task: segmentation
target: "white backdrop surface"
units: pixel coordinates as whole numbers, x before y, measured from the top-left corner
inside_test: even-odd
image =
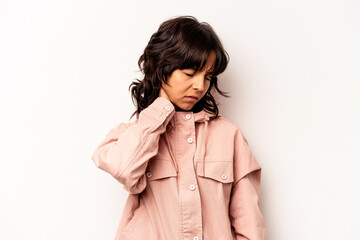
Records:
[[[48,240],[79,239],[96,240],[113,239],[127,196],[126,192],[119,183],[108,174],[96,168],[91,159],[91,154],[110,129],[123,121],[127,121],[134,109],[127,86],[139,76],[137,62],[152,33],[156,31],[160,23],[173,16],[191,15],[210,24],[219,35],[230,57],[229,67],[219,78],[220,89],[230,93],[231,98],[218,97],[220,113],[238,125],[245,135],[256,158],[262,167],[261,208],[266,222],[269,240],[360,240],[359,218],[360,214],[360,126],[360,2],[352,0],[236,1],[81,1],[77,0],[53,1],[17,1],[1,0],[0,5],[0,102],[1,109],[0,132],[1,156],[0,179],[0,240],[41,239]]]

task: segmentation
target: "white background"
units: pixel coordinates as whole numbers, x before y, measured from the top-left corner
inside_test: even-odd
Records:
[[[64,0],[60,1],[2,1],[0,3],[0,101],[1,107],[0,228],[0,239],[109,240],[113,238],[128,194],[115,179],[95,166],[91,159],[92,153],[108,131],[121,122],[127,122],[134,109],[128,89],[130,82],[141,76],[138,70],[137,61],[151,36],[162,22],[173,16],[191,15],[210,24],[220,37],[230,56],[229,67],[219,78],[220,89],[229,92],[231,98],[218,97],[220,113],[240,127],[245,135],[256,158],[262,167],[261,208],[266,222],[269,240],[360,240],[359,216],[360,212],[360,126],[360,2],[355,0],[233,1],[97,1]]]

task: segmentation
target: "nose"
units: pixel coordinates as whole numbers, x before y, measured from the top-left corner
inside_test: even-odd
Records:
[[[205,76],[198,74],[195,78],[195,80],[193,84],[193,89],[195,89],[199,91],[204,91],[205,84],[206,78],[205,80]]]

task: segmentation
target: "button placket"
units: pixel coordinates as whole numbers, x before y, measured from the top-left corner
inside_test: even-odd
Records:
[[[201,208],[201,204],[200,195],[196,181],[196,175],[193,161],[185,161],[185,159],[192,159],[194,156],[196,150],[195,127],[194,115],[191,113],[175,113],[175,117],[179,124],[178,130],[182,131],[176,136],[179,141],[187,141],[188,145],[186,143],[179,145],[182,146],[178,148],[179,153],[177,154],[182,157],[180,162],[179,167],[181,171],[191,172],[193,173],[186,177],[180,177],[179,179],[181,187],[179,191],[186,191],[181,199],[181,216],[180,220],[183,221],[183,227],[182,236],[184,239],[195,240],[199,240],[202,230],[202,221],[201,214],[194,215],[195,208]],[[189,224],[186,220],[190,216],[196,219],[195,224]],[[194,235],[197,234],[198,236]]]

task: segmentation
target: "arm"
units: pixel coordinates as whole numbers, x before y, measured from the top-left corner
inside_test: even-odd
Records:
[[[160,135],[166,131],[166,127],[169,122],[175,113],[173,104],[167,99],[163,97],[158,97],[146,108],[140,112],[139,117],[135,122],[129,124],[123,123],[110,130],[103,141],[99,144],[92,156],[92,159],[97,167],[109,173],[118,181],[125,186],[123,188],[131,194],[137,194],[141,192],[145,189],[147,183],[145,173],[148,162],[151,158],[157,155],[158,151],[158,146]]]
[[[238,130],[235,142],[234,169],[235,179],[231,194],[229,210],[231,222],[237,240],[266,240],[266,226],[260,208],[260,192],[261,168],[250,150],[247,140],[242,134],[240,130]]]

